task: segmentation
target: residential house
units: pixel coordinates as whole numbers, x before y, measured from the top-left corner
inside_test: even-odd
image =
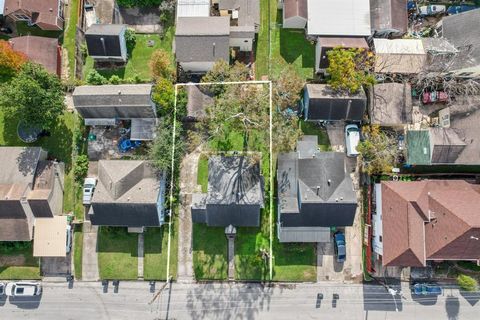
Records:
[[[84,119],[85,125],[94,126],[113,126],[117,124],[119,120],[123,120],[130,121],[130,140],[152,140],[155,135],[155,130],[157,122],[156,115],[156,108],[151,98],[152,84],[130,84],[128,85],[77,86],[73,93],[73,103],[75,108]]]
[[[37,218],[52,218],[56,215],[60,215],[63,209],[64,169],[63,163],[47,160],[47,152],[39,147],[0,147],[0,160],[2,167],[0,174],[0,241],[31,241],[33,237],[33,227]]]
[[[176,11],[176,15],[177,19],[180,17],[206,17],[210,16],[211,8],[211,0],[177,0]]]
[[[460,260],[469,260],[480,264],[480,246],[478,242],[480,237],[480,216],[477,211],[480,206],[480,186],[463,180],[422,180],[413,182],[387,181],[375,185],[376,212],[373,216],[373,247],[375,255],[381,261],[383,266],[414,267],[425,267],[429,261]]]
[[[214,0],[213,3],[218,3],[218,7],[221,16],[230,16],[231,20],[231,27],[253,27],[255,32],[258,33],[260,25],[260,0]]]
[[[194,74],[200,74],[208,72],[218,60],[223,60],[229,62],[230,58],[229,44],[230,42],[230,17],[223,17],[179,17],[177,21],[175,39],[175,55],[178,66],[186,72]]]
[[[9,39],[10,44],[14,50],[24,53],[30,60],[45,67],[45,69],[51,73],[61,76],[61,46],[59,46],[58,39],[45,37],[33,36],[25,36],[21,37],[17,37]]]
[[[263,178],[260,172],[260,164],[251,158],[246,156],[211,156],[208,161],[208,193],[193,194],[191,207],[192,221],[196,223],[204,223],[208,226],[225,227],[231,225],[238,227],[258,227],[260,224],[260,214],[261,210],[264,206],[264,183]]]
[[[100,160],[98,163],[98,182],[93,194],[91,202],[91,206],[88,215],[90,220],[93,225],[105,226],[119,226],[132,228],[159,227],[165,222],[165,210],[164,206],[165,198],[165,173],[158,174],[154,169],[149,162],[140,160]]]
[[[308,18],[308,0],[283,0],[282,3],[283,24],[283,28],[296,29],[304,29],[306,26]]]
[[[480,24],[478,23],[480,20],[480,8],[478,9],[444,17],[440,23],[438,30],[438,33],[455,46],[462,54],[456,59],[454,64],[451,66],[449,71],[451,75],[464,78],[480,78]]]
[[[409,83],[379,83],[381,84],[376,84],[372,87],[369,108],[370,124],[390,127],[396,127],[403,130],[404,126],[412,123],[412,115],[413,109],[411,87]]]
[[[5,0],[3,15],[15,21],[26,21],[30,25],[35,25],[44,30],[62,30],[64,22],[64,4],[63,0]]]
[[[118,24],[92,24],[85,33],[85,38],[89,56],[93,58],[96,61],[127,62],[127,49],[125,35],[127,29],[126,25]]]
[[[427,56],[423,46],[422,40],[418,39],[397,39],[393,40],[373,38],[376,58],[374,68],[374,72],[382,74],[418,74],[424,67]]]
[[[357,206],[357,201],[350,175],[346,168],[346,158],[344,153],[334,152],[319,152],[318,147],[318,136],[304,136],[297,144],[297,152],[279,153],[277,175],[278,205],[278,237],[280,242],[330,242],[330,227],[343,227],[353,225]]]
[[[408,23],[407,0],[370,0],[370,11],[372,35],[375,37],[384,38],[397,38],[402,36],[408,31]]]
[[[330,86],[323,84],[307,84],[304,89],[303,106],[303,112],[306,121],[341,121],[345,120],[354,121],[362,121],[366,109],[367,101],[365,92],[361,88],[358,93],[352,94],[333,90]]]

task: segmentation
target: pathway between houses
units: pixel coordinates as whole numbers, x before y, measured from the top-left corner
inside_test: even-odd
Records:
[[[87,281],[97,281],[99,278],[98,260],[97,249],[97,244],[98,226],[92,226],[90,221],[85,221],[83,227],[84,236],[83,239],[83,245],[82,268],[82,280]]]
[[[190,282],[194,280],[193,265],[192,225],[190,205],[191,205],[191,194],[197,192],[201,192],[201,187],[197,183],[197,174],[198,162],[201,152],[200,147],[193,152],[185,156],[181,164],[180,179],[180,192],[181,204],[179,212],[179,226],[178,271],[177,282]]]

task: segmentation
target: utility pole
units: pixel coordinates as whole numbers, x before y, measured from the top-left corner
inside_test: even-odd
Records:
[[[150,302],[149,303],[150,306],[160,295],[169,283],[171,283],[172,279],[172,276],[170,276],[170,277],[165,283],[158,291],[154,296]]]

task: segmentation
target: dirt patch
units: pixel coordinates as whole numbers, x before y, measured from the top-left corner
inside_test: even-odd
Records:
[[[25,257],[22,255],[15,255],[11,256],[0,256],[0,267],[9,266],[21,266],[25,265]]]

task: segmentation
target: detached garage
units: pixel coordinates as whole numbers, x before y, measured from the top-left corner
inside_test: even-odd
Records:
[[[334,91],[330,86],[323,84],[306,84],[304,91],[303,106],[304,116],[306,121],[342,121],[346,120],[353,121],[362,121],[366,108],[367,100],[365,92],[361,89],[358,93],[352,94]]]
[[[52,218],[39,218],[35,219],[34,239],[33,257],[65,257],[67,254],[66,250],[67,244],[67,216],[55,216]]]

